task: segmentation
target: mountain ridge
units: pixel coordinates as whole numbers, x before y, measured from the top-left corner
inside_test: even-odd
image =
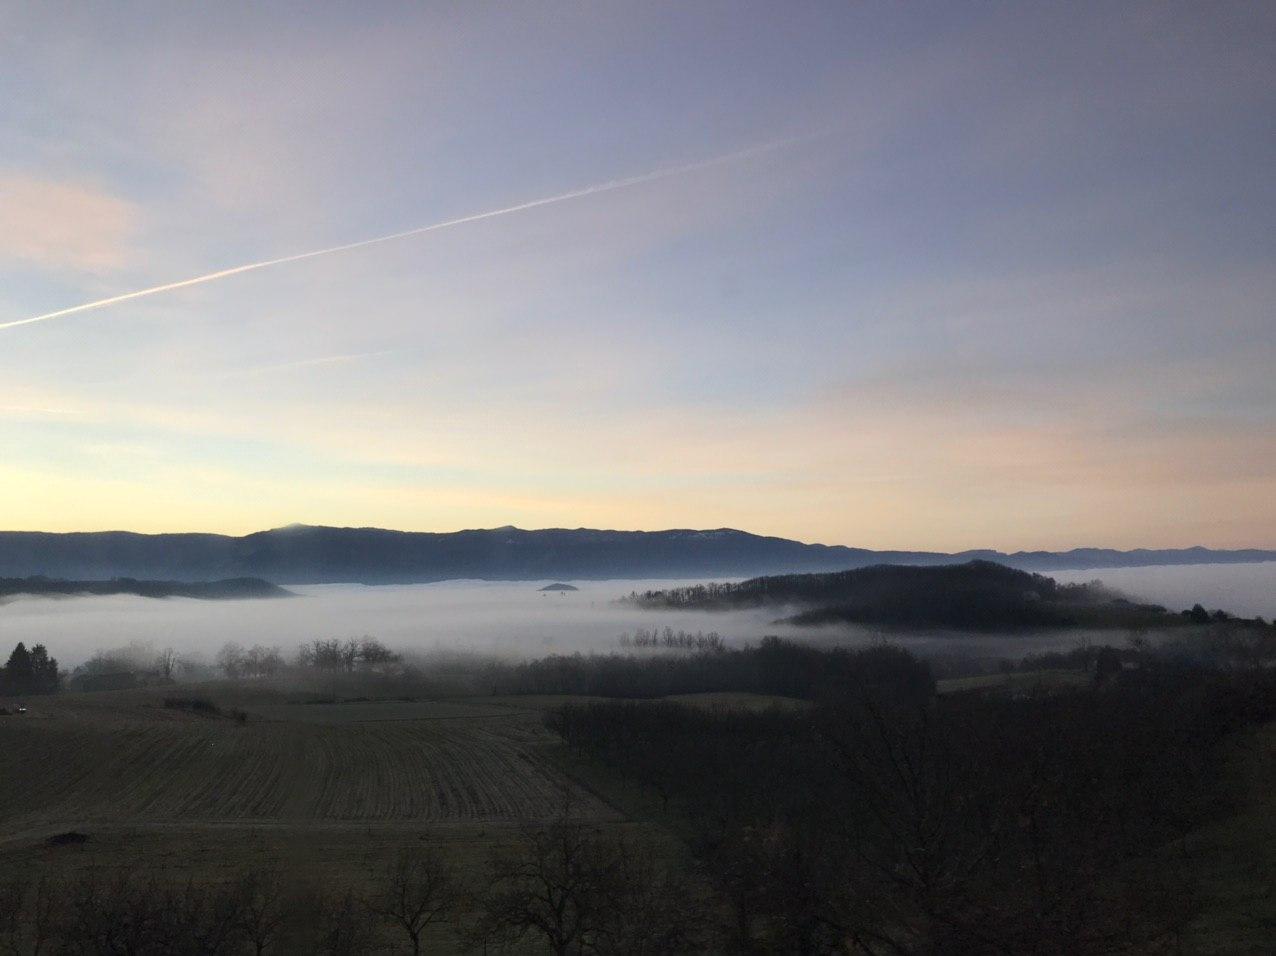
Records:
[[[520,529],[512,526],[445,532],[413,532],[388,529],[291,525],[237,536],[192,532],[150,534],[124,531],[74,532],[0,531],[0,577],[45,576],[80,579],[128,577],[190,581],[255,576],[281,584],[360,583],[370,584],[421,583],[461,578],[496,580],[554,580],[628,578],[744,577],[768,574],[837,571],[883,563],[937,565],[985,559],[1030,572],[1149,566],[1276,561],[1276,549],[1132,549],[1079,548],[1061,552],[977,549],[955,552],[880,550],[803,542],[726,528],[627,531],[581,528]]]

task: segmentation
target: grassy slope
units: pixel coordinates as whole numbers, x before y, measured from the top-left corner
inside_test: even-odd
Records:
[[[1200,863],[1205,904],[1204,912],[1192,925],[1185,942],[1188,952],[1206,954],[1271,954],[1276,938],[1276,722],[1246,733],[1233,742],[1228,783],[1234,802],[1231,814],[1198,832],[1190,844]]]

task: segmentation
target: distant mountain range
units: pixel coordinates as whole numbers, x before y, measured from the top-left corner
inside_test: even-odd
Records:
[[[0,577],[46,576],[81,580],[123,577],[185,581],[256,577],[282,584],[333,583],[413,583],[465,578],[495,580],[566,580],[624,578],[721,578],[843,570],[883,563],[933,565],[989,560],[1024,570],[1048,571],[1141,566],[1274,561],[1276,551],[1188,549],[1119,551],[1106,549],[1002,553],[988,549],[956,553],[883,551],[805,543],[728,529],[639,532],[580,529],[521,530],[514,527],[435,533],[293,525],[240,537],[192,533],[146,535],[126,532],[47,533],[37,532],[0,532]]]

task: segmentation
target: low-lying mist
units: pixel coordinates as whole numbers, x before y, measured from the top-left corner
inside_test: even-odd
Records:
[[[1268,619],[1276,618],[1276,562],[1240,564],[1212,564],[1051,572],[1049,576],[1062,583],[1079,583],[1099,579],[1107,586],[1146,601],[1163,605],[1172,610],[1182,610],[1198,603],[1211,610],[1220,608],[1240,617],[1262,616]]]
[[[65,667],[76,666],[100,650],[138,642],[172,648],[183,658],[211,660],[226,641],[279,647],[289,658],[300,644],[313,639],[370,635],[403,653],[464,652],[520,658],[562,653],[619,650],[621,634],[666,627],[689,631],[717,631],[731,644],[794,630],[770,624],[777,615],[764,611],[724,614],[650,612],[615,603],[617,598],[662,582],[638,581],[578,582],[576,592],[541,592],[544,582],[455,582],[401,586],[326,585],[291,587],[298,597],[288,599],[203,601],[176,598],[156,600],[133,597],[21,598],[0,606],[0,640],[6,647],[20,641],[45,644]]]
[[[787,612],[774,608],[721,612],[639,609],[616,602],[631,592],[700,582],[619,580],[577,583],[578,592],[541,592],[542,582],[490,582],[460,581],[404,586],[327,585],[292,587],[299,596],[290,599],[210,601],[129,597],[21,598],[0,605],[0,646],[43,643],[65,668],[75,667],[100,651],[135,643],[172,648],[182,659],[210,662],[226,642],[277,647],[290,659],[300,644],[318,638],[372,636],[404,655],[466,653],[522,659],[577,652],[636,652],[620,638],[643,629],[719,633],[728,647],[754,643],[770,633],[816,643],[858,644],[889,640],[929,657],[1014,658],[1050,650],[1066,650],[1083,641],[1118,643],[1125,636],[1069,630],[1010,635],[915,633],[851,627],[806,628],[774,622]],[[1276,613],[1276,564],[1087,571],[1053,575],[1059,580],[1101,580],[1129,594],[1181,610],[1197,602],[1245,615]]]

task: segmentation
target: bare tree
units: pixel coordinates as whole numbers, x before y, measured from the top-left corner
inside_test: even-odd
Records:
[[[159,951],[189,952],[201,956],[223,956],[240,951],[242,940],[242,922],[239,911],[240,898],[234,886],[207,887],[189,881],[182,889],[170,888],[157,895],[161,904],[156,915],[157,930],[154,948]]]
[[[16,954],[20,952],[24,930],[25,882],[17,878],[9,878],[0,883],[0,952]]]
[[[28,894],[27,907],[27,956],[41,956],[43,952],[51,951],[57,938],[58,923],[62,915],[62,886],[43,874],[32,883]]]
[[[257,678],[267,678],[275,676],[283,667],[283,661],[278,648],[261,645],[255,645],[242,656],[242,669],[245,676]]]
[[[362,956],[372,950],[374,936],[370,913],[365,905],[352,891],[348,889],[339,895],[322,894],[312,901],[311,908],[314,921],[312,927],[315,934],[307,951],[324,956]]]
[[[544,827],[525,826],[520,847],[492,859],[489,887],[479,900],[480,919],[490,931],[502,931],[515,941],[531,934],[539,937],[559,956],[581,949],[592,936],[599,910],[604,906],[604,865],[596,852],[596,842],[584,824],[564,814]]]
[[[226,677],[232,679],[237,679],[243,675],[245,654],[242,646],[234,642],[227,642],[219,651],[216,657],[217,664],[222,670]]]
[[[705,951],[703,895],[676,868],[678,864],[660,859],[649,842],[637,844],[620,836],[602,842],[599,855],[606,860],[603,909],[600,913],[592,943],[594,951],[619,956],[656,956],[660,954]]]
[[[374,666],[394,663],[399,660],[399,655],[395,654],[379,641],[370,637],[365,637],[360,640],[357,655],[358,661],[366,666]]]
[[[284,910],[279,876],[275,872],[253,872],[245,873],[237,882],[234,889],[236,899],[240,933],[256,956],[260,956],[276,942],[284,921]]]
[[[86,875],[71,888],[64,940],[71,952],[133,954],[151,949],[160,932],[159,918],[163,911],[155,884],[141,884],[125,874],[103,880]]]
[[[373,895],[367,901],[371,912],[404,932],[409,940],[414,954],[421,953],[421,935],[431,925],[441,921],[454,910],[460,895],[456,872],[435,848],[403,850],[384,876]]]
[[[529,936],[538,938],[556,954],[579,953],[625,954],[629,956],[701,950],[698,892],[655,857],[650,847],[637,847],[618,834],[609,834],[571,816],[566,809],[547,826],[525,826],[519,847],[492,860],[489,888],[478,899],[479,920],[468,935],[473,944],[516,943]]]
[[[156,652],[154,659],[155,667],[161,677],[167,680],[171,679],[177,663],[177,657],[173,647],[167,647]]]
[[[321,670],[343,670],[352,671],[358,655],[358,643],[352,640],[344,641],[336,639],[321,640],[317,639],[301,647],[298,652],[297,660],[298,666],[311,667]]]
[[[60,908],[62,888],[43,875],[33,880],[14,878],[0,883],[0,953],[15,956],[37,956],[50,951],[56,936],[57,923],[62,915]]]

